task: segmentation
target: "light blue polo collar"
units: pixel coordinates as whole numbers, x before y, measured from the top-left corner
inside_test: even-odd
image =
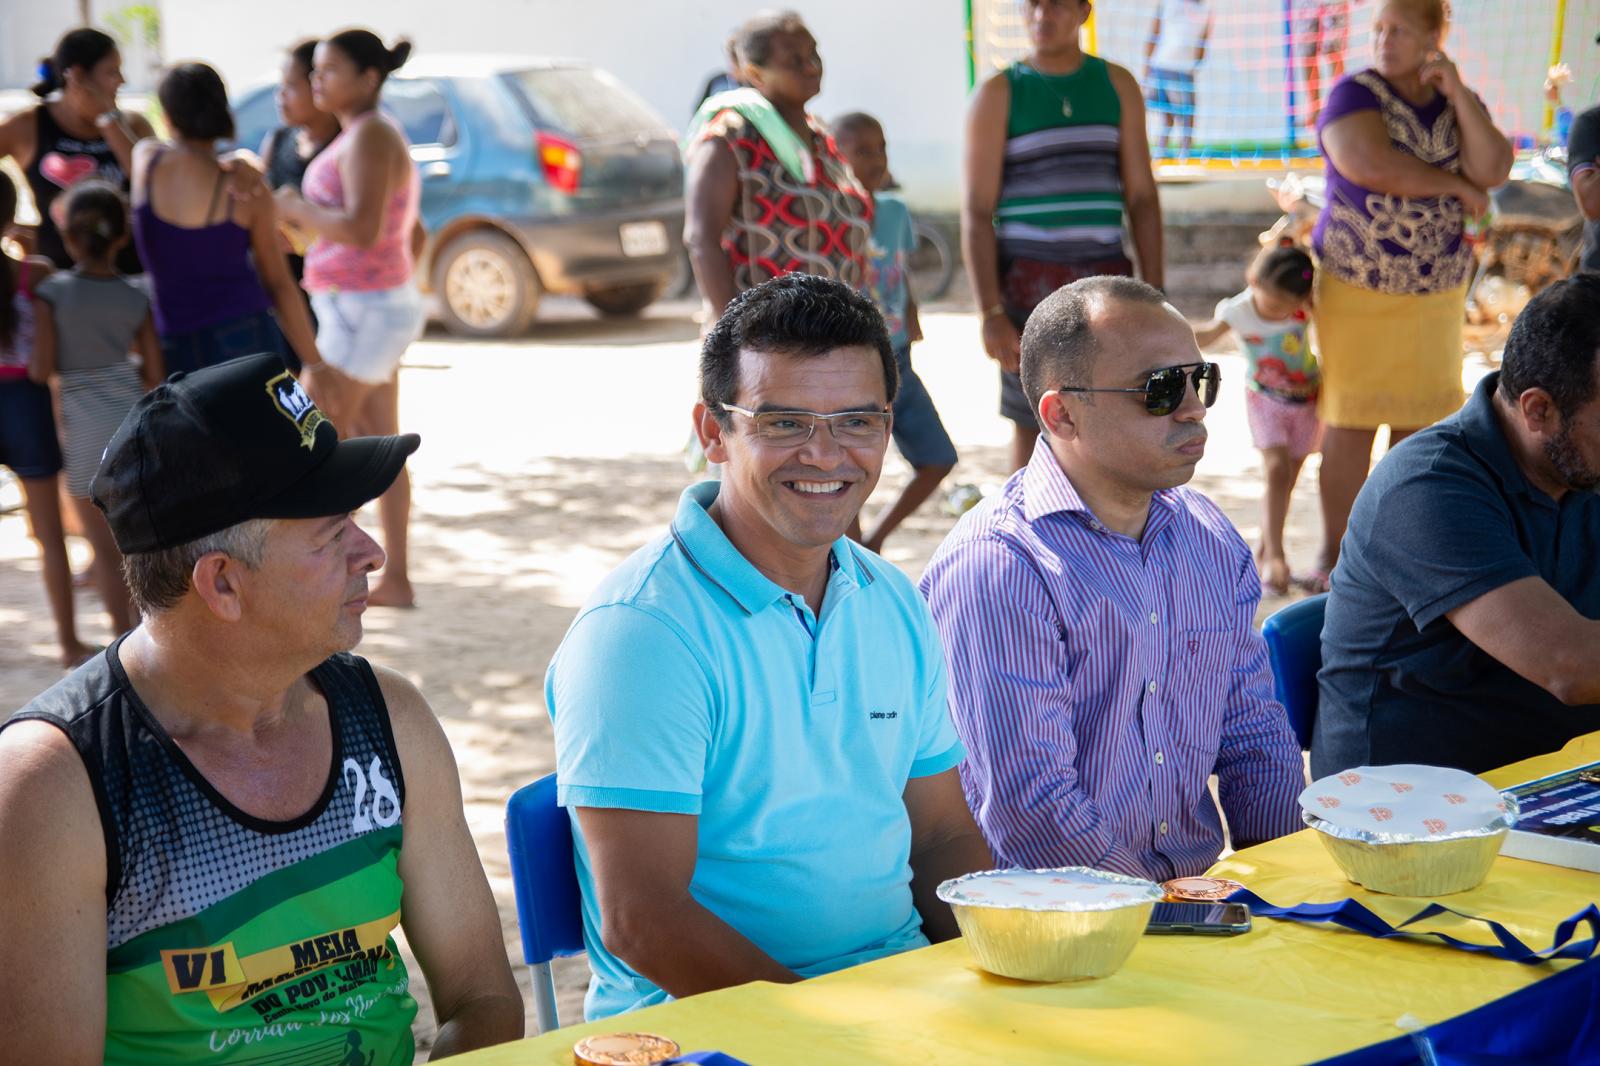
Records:
[[[780,600],[787,600],[791,593],[765,576],[735,548],[708,511],[722,486],[719,481],[707,481],[688,487],[683,493],[670,531],[677,546],[700,572],[737,602],[747,614],[754,614]],[[860,550],[846,538],[840,538],[830,549],[830,584],[843,580],[858,589],[871,585],[875,579]]]

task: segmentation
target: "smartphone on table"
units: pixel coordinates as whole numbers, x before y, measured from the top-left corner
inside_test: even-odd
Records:
[[[1191,934],[1228,936],[1248,932],[1251,927],[1251,915],[1247,904],[1220,902],[1163,902],[1155,904],[1146,932],[1150,934]]]

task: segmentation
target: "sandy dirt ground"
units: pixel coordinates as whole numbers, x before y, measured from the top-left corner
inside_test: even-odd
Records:
[[[419,605],[415,610],[370,609],[361,654],[407,674],[430,700],[456,749],[469,822],[498,902],[506,946],[526,991],[502,822],[509,793],[553,769],[551,731],[543,697],[543,673],[575,611],[601,576],[668,524],[682,489],[695,480],[681,460],[695,389],[698,326],[688,303],[661,303],[636,322],[601,322],[580,305],[551,301],[534,333],[514,343],[463,342],[435,332],[409,350],[402,374],[402,424],[424,440],[410,467],[414,481],[413,558]],[[1009,427],[995,414],[997,387],[993,365],[981,355],[974,315],[953,309],[924,313],[925,339],[912,356],[961,452],[961,463],[946,486],[968,482],[992,491],[1004,480]],[[17,708],[60,677],[36,554],[19,512],[0,517],[0,712]],[[1241,359],[1224,345],[1215,352],[1223,367],[1224,394],[1207,418],[1211,441],[1193,484],[1218,502],[1253,544],[1260,523],[1260,469],[1245,426]],[[935,497],[888,542],[886,556],[915,578],[952,524]],[[1313,457],[1292,503],[1286,542],[1295,569],[1308,567],[1321,537]],[[562,1018],[578,1020],[588,966],[577,959],[557,961]],[[99,644],[111,637],[91,591],[77,594],[81,635]],[[892,452],[871,508],[881,507],[905,481],[909,468]],[[420,978],[419,1046],[426,1049],[434,1026]],[[1482,358],[1469,355],[1463,378],[1471,382],[1488,368]],[[16,501],[16,485],[0,488],[0,505]],[[1261,617],[1287,602],[1268,598]],[[74,557],[81,565],[86,548],[74,541]]]

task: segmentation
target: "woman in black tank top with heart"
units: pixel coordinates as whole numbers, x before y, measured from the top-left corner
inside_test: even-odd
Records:
[[[35,250],[63,269],[73,265],[61,239],[58,198],[73,184],[88,177],[99,177],[129,191],[133,143],[154,133],[145,117],[116,109],[116,95],[123,83],[121,55],[113,38],[95,29],[73,29],[60,39],[53,55],[40,62],[40,81],[32,88],[41,104],[0,121],[0,158],[10,157],[22,168],[40,216]],[[131,275],[144,272],[136,251],[130,243],[117,258],[118,272]]]

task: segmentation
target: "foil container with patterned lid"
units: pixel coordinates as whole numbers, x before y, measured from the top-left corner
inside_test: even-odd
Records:
[[[1319,779],[1300,793],[1299,802],[1304,812],[1317,820],[1316,829],[1335,837],[1381,843],[1395,843],[1423,840],[1439,841],[1492,834],[1512,827],[1516,819],[1516,802],[1476,776],[1459,769],[1407,764],[1358,768]]]
[[[937,890],[938,897],[947,903],[1027,910],[1082,911],[1111,910],[1161,900],[1165,894],[1161,888],[1148,881],[1110,872],[1080,867],[1034,870],[999,870],[974,873],[942,883]]]
[[[1034,870],[1005,870],[974,873],[942,883],[937,890],[939,898],[950,905],[965,939],[980,967],[992,973],[1021,980],[1052,982],[1105,977],[1117,971],[1141,939],[1155,903],[1164,897],[1163,889],[1150,881],[1081,867]]]
[[[1518,817],[1517,801],[1472,774],[1450,768],[1404,764],[1356,768],[1320,779],[1301,792],[1300,802],[1304,824],[1317,831],[1326,849],[1348,879],[1374,891],[1398,895],[1429,897],[1473,889],[1487,877],[1506,835]]]

